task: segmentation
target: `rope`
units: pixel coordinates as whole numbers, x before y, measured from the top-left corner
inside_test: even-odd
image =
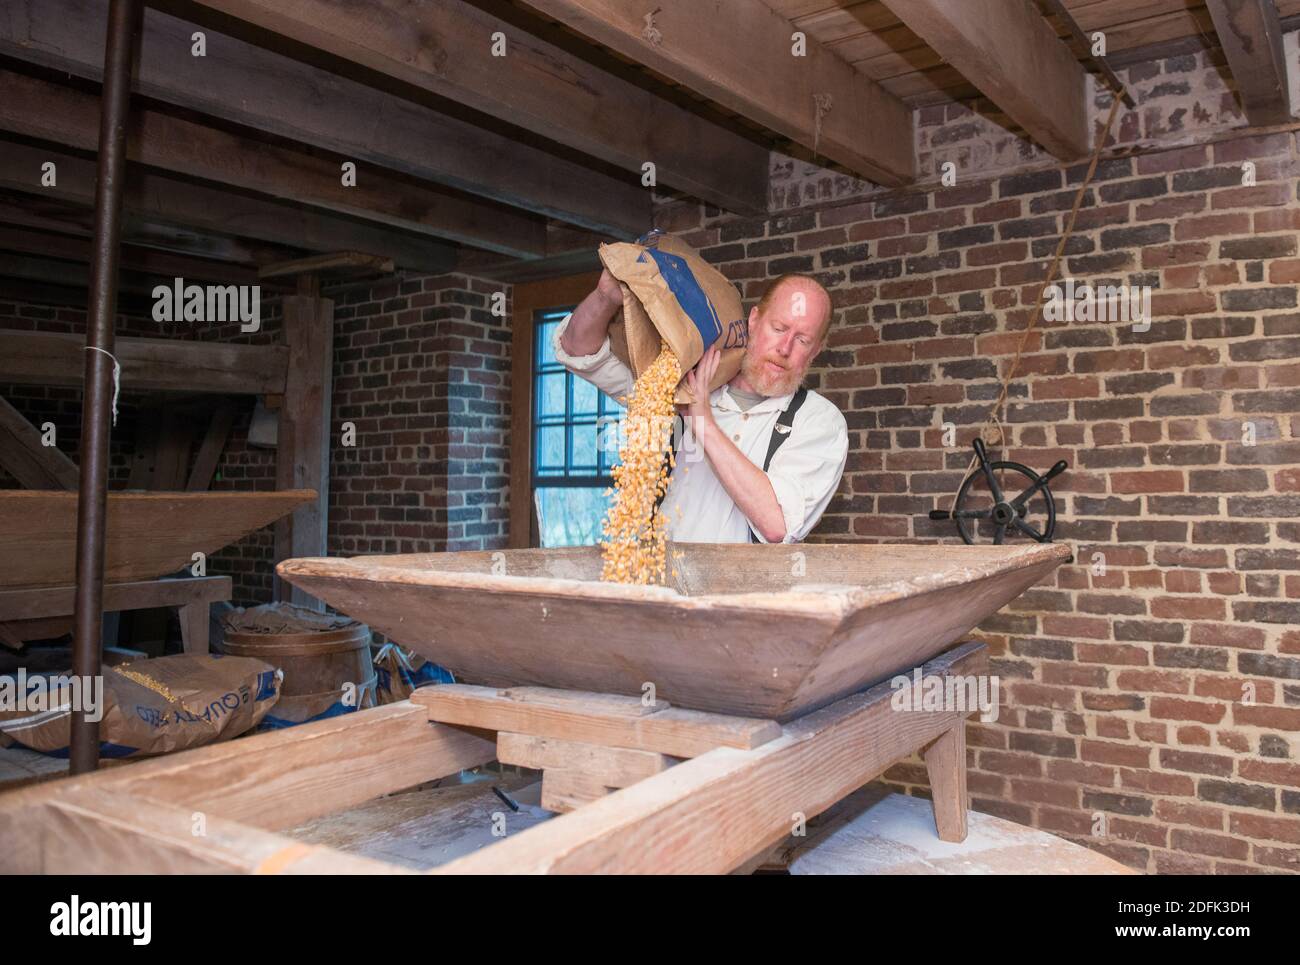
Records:
[[[814,160],[817,156],[823,116],[831,111],[833,104],[833,96],[829,93],[817,92],[813,94],[815,112],[814,129],[814,135],[812,148]]]
[[[114,355],[106,350],[95,346],[84,346],[85,350],[101,352],[113,361],[113,376],[114,388],[111,405],[112,407],[112,425],[115,426],[118,414],[117,402],[120,392],[120,387],[121,365]]]
[[[1111,109],[1103,129],[1098,138],[1087,170],[1073,202],[1067,221],[1054,253],[1045,279],[1037,297],[1032,316],[1018,344],[1010,365],[1002,380],[999,393],[979,431],[981,437],[990,425],[996,423],[998,430],[998,448],[1006,444],[1005,433],[997,414],[1006,401],[1010,384],[1018,370],[1022,356],[1030,336],[1039,322],[1048,287],[1053,283],[1066,245],[1073,231],[1077,215],[1088,187],[1093,177],[1103,149],[1120,105],[1120,97],[1113,95]],[[969,475],[976,465],[978,457],[972,454],[963,478]],[[954,491],[949,509],[950,513],[955,512],[957,495]]]

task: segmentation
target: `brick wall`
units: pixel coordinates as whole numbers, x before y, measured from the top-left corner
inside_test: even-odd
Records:
[[[1283,132],[1106,158],[1088,192],[1059,274],[1083,282],[1153,286],[1151,330],[1141,334],[1126,323],[1041,322],[1032,333],[1006,408],[1007,455],[1042,471],[1063,457],[1071,468],[1054,486],[1061,512],[1056,538],[1075,547],[1075,561],[980,627],[1002,681],[1002,713],[997,723],[969,725],[969,784],[975,807],[1085,843],[1143,871],[1190,873],[1300,870],[1300,422],[1300,334],[1296,134]],[[953,540],[952,524],[930,522],[927,510],[947,504],[969,465],[969,441],[983,421],[1023,332],[1085,165],[1053,166],[1034,171],[775,213],[767,219],[739,220],[687,203],[662,211],[664,223],[696,245],[754,299],[782,271],[814,272],[832,292],[838,318],[810,382],[846,412],[851,451],[842,487],[811,540]],[[926,794],[924,769],[916,758],[892,768],[885,778],[899,788]],[[1244,161],[1254,162],[1256,186],[1242,186]],[[957,426],[955,444],[944,446],[943,423]]]
[[[334,395],[329,537],[330,554],[399,553],[505,547],[508,534],[508,468],[510,408],[509,315],[493,315],[490,299],[494,292],[508,293],[508,286],[462,275],[387,280],[372,287],[343,293],[336,299]],[[338,441],[345,421],[356,425],[356,446],[344,447]]]

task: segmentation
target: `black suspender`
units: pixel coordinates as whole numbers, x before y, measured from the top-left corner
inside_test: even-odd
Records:
[[[782,412],[773,428],[763,466],[764,473],[768,471],[774,456],[790,435],[796,414],[806,399],[808,392],[806,388],[800,387],[796,392],[787,408]],[[760,542],[751,527],[749,533],[751,542],[755,543]]]
[[[800,387],[785,410],[781,413],[773,427],[763,467],[764,472],[768,471],[775,455],[790,435],[795,417],[806,399],[808,392],[806,388]],[[676,457],[679,434],[673,431],[671,451]],[[667,485],[665,480],[665,491],[656,498],[656,506],[660,505],[666,493]],[[749,531],[751,542],[759,542],[751,527]],[[682,417],[674,416],[674,431],[677,422]],[[665,453],[665,466],[667,466],[669,457]]]

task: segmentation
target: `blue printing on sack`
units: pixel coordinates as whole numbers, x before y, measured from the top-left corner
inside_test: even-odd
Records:
[[[359,706],[347,706],[341,700],[333,704],[324,711],[312,717],[299,721],[286,720],[269,714],[260,722],[259,729],[281,729],[330,718],[360,710]]]
[[[711,346],[722,333],[722,326],[714,307],[698,283],[685,260],[678,256],[652,248],[646,248],[639,261],[647,255],[654,260],[662,277],[680,306],[698,330],[705,350]]]
[[[267,671],[259,673],[257,680],[257,691],[254,701],[259,702],[266,699],[272,699],[276,697],[275,682],[275,671]]]

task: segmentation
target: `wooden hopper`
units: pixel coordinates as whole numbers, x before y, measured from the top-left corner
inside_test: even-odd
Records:
[[[780,545],[682,543],[671,547],[671,587],[626,586],[599,582],[600,548],[588,547],[288,560],[276,567],[282,578],[452,671],[460,681],[498,687],[532,685],[639,696],[653,682],[656,697],[681,707],[785,721],[927,661],[1071,557],[1070,548],[1055,543],[1014,546],[820,544]]]
[[[195,551],[209,555],[292,512],[296,508],[316,498],[316,491],[306,489],[264,492],[110,492],[107,497],[107,524],[105,554],[105,580],[112,582],[149,579],[172,573],[191,564]],[[30,490],[0,491],[0,587],[66,585],[75,582],[78,493],[73,492]]]

